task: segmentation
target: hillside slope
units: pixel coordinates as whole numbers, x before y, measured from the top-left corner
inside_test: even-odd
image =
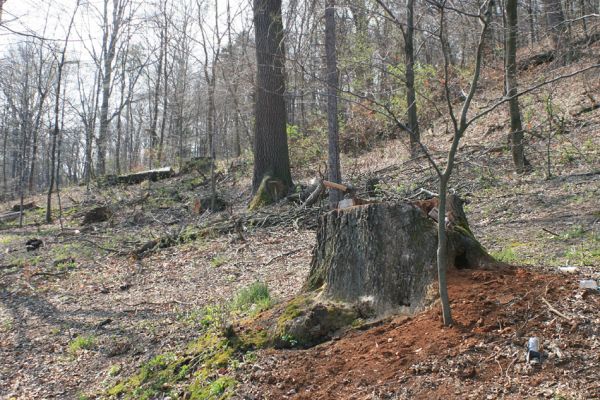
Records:
[[[363,399],[425,398],[600,398],[599,322],[600,294],[578,288],[578,280],[600,277],[600,109],[577,115],[589,92],[600,93],[597,75],[562,81],[528,95],[523,101],[529,133],[527,151],[536,170],[525,176],[513,175],[506,143],[506,111],[500,108],[477,123],[464,139],[452,188],[471,201],[466,210],[475,234],[496,257],[519,267],[504,272],[452,271],[449,290],[457,323],[452,328],[442,328],[436,307],[412,317],[400,317],[349,331],[334,341],[306,350],[262,349],[223,365],[207,378],[211,383],[226,375],[237,382],[234,398]],[[63,191],[63,222],[41,225],[43,209],[26,213],[26,227],[3,226],[0,234],[0,397],[18,399],[108,397],[108,391],[160,355],[182,353],[188,343],[202,336],[208,320],[215,317],[218,306],[255,281],[266,282],[276,302],[298,293],[308,271],[317,215],[325,209],[305,210],[294,204],[279,204],[253,214],[247,212],[250,167],[234,170],[223,166],[218,184],[222,196],[231,204],[225,212],[193,214],[194,198],[208,194],[207,180],[196,174],[121,188],[95,188],[90,195],[79,187]],[[369,177],[378,177],[383,198],[397,199],[410,195],[421,187],[436,191],[434,172],[420,160],[410,160],[400,140],[384,142],[368,154],[343,159],[346,178],[360,188]],[[539,368],[526,366],[524,346],[530,336],[539,336],[549,357]],[[147,395],[157,399],[184,393],[194,379],[192,371],[175,382],[164,382]],[[443,159],[448,139],[439,120],[423,137],[437,159]],[[597,48],[578,64],[550,72],[545,65],[526,74],[523,85],[532,84],[542,74],[566,74],[591,63],[598,54]],[[501,76],[486,76],[477,107],[493,102],[502,86]],[[114,212],[108,221],[81,226],[83,214],[96,206],[107,206]],[[166,244],[137,257],[131,254],[152,239]],[[25,241],[37,237],[45,243],[40,249],[26,252]],[[225,387],[206,396],[217,399],[230,393]],[[575,274],[560,273],[562,266],[576,266]],[[548,136],[552,176],[547,175]],[[243,220],[242,239],[234,227]]]

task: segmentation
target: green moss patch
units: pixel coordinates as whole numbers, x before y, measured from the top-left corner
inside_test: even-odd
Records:
[[[269,175],[265,175],[259,187],[249,205],[249,210],[256,210],[267,205],[277,202],[287,194],[287,189],[285,184],[281,179],[274,178]]]
[[[189,344],[187,349],[179,354],[173,353],[166,353],[155,356],[143,365],[137,374],[118,382],[106,391],[105,396],[109,398],[130,399],[152,399],[162,395],[169,396],[175,398],[183,397],[191,399],[219,400],[228,398],[233,392],[236,382],[228,374],[241,354],[235,346],[227,339],[214,332],[207,332],[195,341]]]

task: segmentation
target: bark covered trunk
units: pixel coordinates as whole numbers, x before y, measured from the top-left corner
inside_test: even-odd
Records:
[[[256,40],[257,77],[256,86],[254,159],[253,192],[258,190],[265,176],[269,175],[284,182],[287,187],[292,187],[286,128],[286,112],[284,96],[285,92],[284,63],[284,49],[283,45],[284,35],[281,8],[281,0],[254,0],[254,20]]]
[[[328,160],[329,180],[336,183],[341,183],[341,170],[339,156],[339,136],[337,92],[339,84],[337,66],[336,39],[335,0],[328,0],[325,12],[326,30],[325,45],[326,49],[327,69],[328,101],[327,105],[328,121]],[[329,201],[333,209],[342,198],[342,193],[338,190],[330,190]]]
[[[407,95],[406,99],[407,103],[408,128],[410,129],[410,146],[411,156],[414,157],[418,155],[420,138],[417,109],[415,83],[415,79],[414,34],[414,0],[407,0],[407,19],[406,34],[404,35],[405,43],[405,64],[406,70],[405,74]]]
[[[437,296],[437,225],[435,221],[438,199],[414,203],[378,203],[332,211],[321,218],[317,234],[317,243],[314,250],[309,277],[304,288],[308,290],[322,289],[325,298],[352,303],[368,301],[377,315],[399,312],[415,312],[428,305]],[[460,198],[450,195],[447,201],[448,262],[448,268],[469,268],[488,267],[496,264],[471,233]]]
[[[518,26],[518,5],[517,0],[507,0],[505,5],[506,13],[505,73],[506,96],[510,98],[509,103],[509,110],[511,130],[510,131],[510,140],[513,162],[517,173],[523,173],[528,163],[525,158],[523,141],[524,137],[519,102],[517,95],[518,91],[516,54],[517,50]]]

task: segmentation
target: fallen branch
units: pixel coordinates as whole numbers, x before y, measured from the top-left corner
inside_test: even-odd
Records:
[[[282,257],[288,256],[299,252],[306,249],[305,247],[301,247],[301,248],[294,249],[284,253],[278,255],[273,257],[268,261],[265,263],[263,263],[263,266],[267,266],[269,265],[276,260]]]
[[[194,303],[184,302],[183,302],[176,300],[169,300],[171,301],[159,302],[143,301],[136,303],[131,304],[127,303],[122,303],[130,307],[137,307],[143,305],[165,306],[168,305],[172,304],[187,305],[194,305]]]
[[[425,194],[430,197],[438,197],[438,194],[423,188],[420,188],[416,193],[405,199],[409,200],[417,197],[421,195],[421,194]]]
[[[54,272],[56,273],[48,272],[36,272],[31,275],[31,277],[38,276],[52,276],[56,277],[57,276],[61,276],[67,274],[67,271],[62,271],[58,272]]]
[[[542,228],[542,230],[552,235],[557,237],[560,236],[560,235],[556,233],[545,228]]]
[[[305,208],[311,206],[316,203],[323,193],[324,193],[325,189],[324,181],[320,181],[317,187],[306,200],[303,205]]]
[[[570,317],[562,313],[555,308],[543,297],[541,297],[542,301],[546,304],[550,311],[559,316],[567,320],[571,321],[573,318],[574,317]]]
[[[343,192],[347,192],[349,189],[349,187],[344,185],[332,182],[325,180],[323,180],[322,183],[324,186],[330,189],[334,189],[339,190]]]

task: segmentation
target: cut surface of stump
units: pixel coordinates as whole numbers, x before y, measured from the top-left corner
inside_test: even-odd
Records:
[[[335,210],[324,215],[319,222],[316,246],[314,250],[309,277],[306,286],[307,290],[322,290],[322,295],[328,299],[351,303],[370,303],[376,315],[381,316],[393,313],[418,311],[433,301],[437,294],[437,223],[429,217],[427,209],[408,203],[377,203]],[[485,251],[471,233],[462,210],[462,203],[456,199],[448,200],[456,202],[447,214],[451,222],[447,224],[450,267],[463,268],[473,268],[492,265],[494,261]]]

